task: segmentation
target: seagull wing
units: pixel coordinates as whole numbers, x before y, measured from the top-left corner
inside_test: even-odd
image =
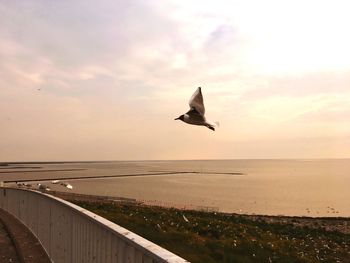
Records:
[[[203,98],[201,90],[201,87],[199,87],[192,96],[189,102],[189,104],[190,108],[195,110],[197,112],[203,116],[204,116],[205,112],[205,106],[204,108]]]

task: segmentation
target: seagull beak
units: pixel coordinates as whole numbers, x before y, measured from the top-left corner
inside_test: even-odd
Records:
[[[173,119],[175,120],[179,120],[181,118],[179,117],[177,118]]]

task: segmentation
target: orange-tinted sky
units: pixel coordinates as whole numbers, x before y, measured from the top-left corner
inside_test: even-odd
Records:
[[[350,24],[349,1],[223,1],[140,1],[0,1],[0,161],[168,159],[237,158],[350,158],[350,37],[348,28]],[[198,86],[202,86],[207,118],[220,121],[221,126],[214,132],[204,127],[186,125],[173,119],[188,110],[188,100]]]

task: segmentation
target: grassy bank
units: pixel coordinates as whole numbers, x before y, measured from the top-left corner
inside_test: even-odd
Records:
[[[134,205],[121,205],[80,202],[75,203],[132,231],[194,263],[204,262],[208,263],[215,262],[340,262],[350,262],[350,236],[349,231],[350,219],[323,219],[301,218],[290,218],[255,216],[249,216],[193,211],[184,211],[175,209]]]

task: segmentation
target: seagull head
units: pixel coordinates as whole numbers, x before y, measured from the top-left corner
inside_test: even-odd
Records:
[[[173,119],[176,120],[180,120],[184,121],[184,115],[183,115],[179,116],[180,117]]]

